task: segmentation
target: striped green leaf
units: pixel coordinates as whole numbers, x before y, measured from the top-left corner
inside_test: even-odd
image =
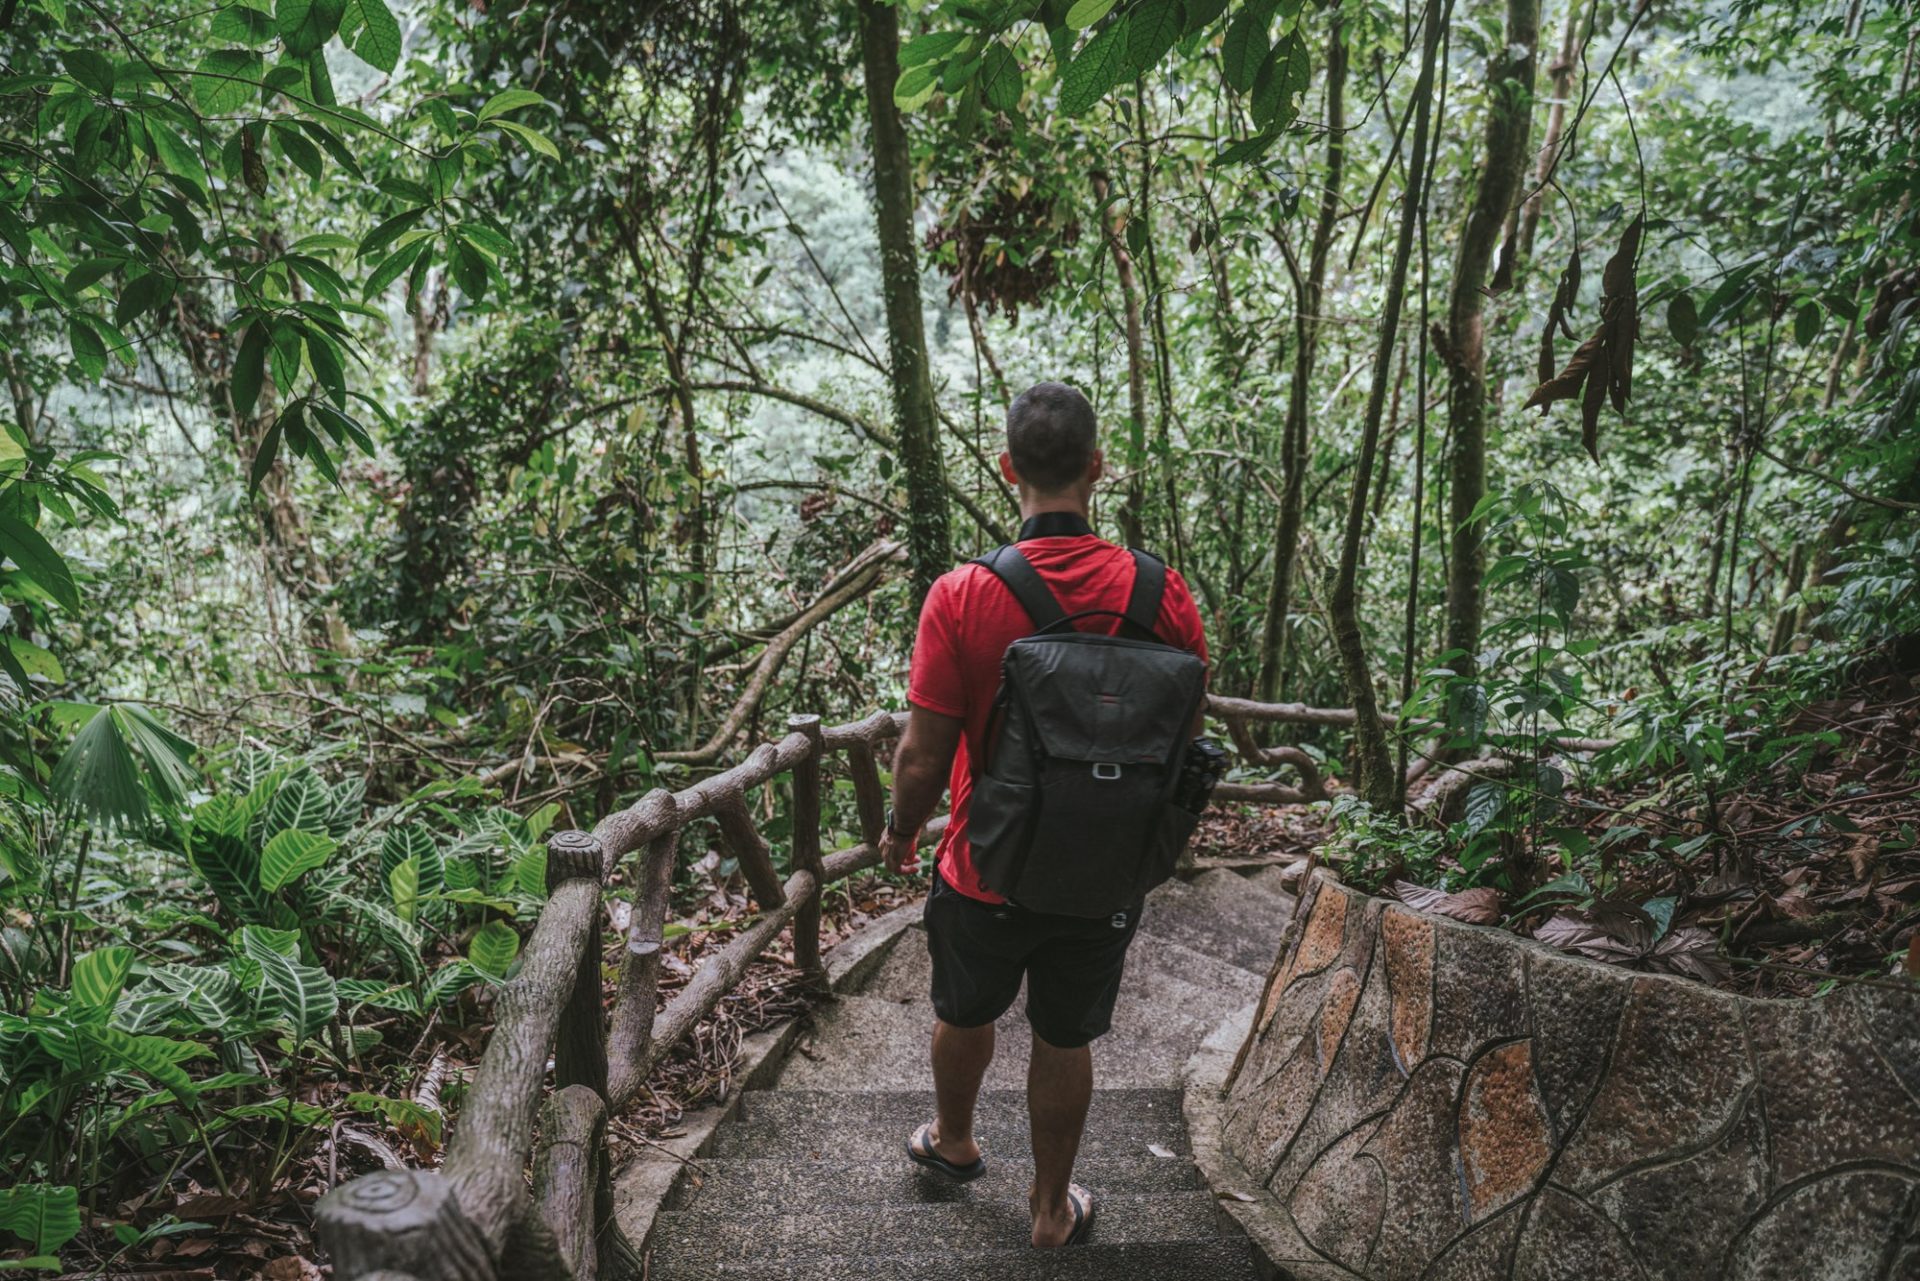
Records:
[[[511,926],[500,920],[492,920],[483,925],[474,935],[469,945],[468,960],[476,970],[489,977],[498,980],[505,977],[519,950],[519,937]]]
[[[116,946],[96,950],[78,958],[73,965],[71,983],[71,996],[76,1003],[94,1010],[111,1010],[124,987],[133,959],[133,951],[130,947]]]
[[[306,873],[325,864],[337,848],[337,842],[330,836],[316,834],[296,827],[290,827],[274,835],[263,849],[260,861],[260,883],[263,890],[274,893]]]
[[[281,949],[271,932],[248,927],[240,931],[243,954],[260,970],[264,1006],[302,1042],[315,1035],[332,1019],[338,1008],[337,990],[331,977],[319,968],[301,964]]]
[[[82,1227],[78,1206],[78,1195],[76,1187],[41,1184],[20,1184],[0,1189],[0,1228],[30,1242],[36,1255],[51,1255],[78,1234]]]

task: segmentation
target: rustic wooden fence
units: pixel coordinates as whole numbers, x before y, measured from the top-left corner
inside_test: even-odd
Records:
[[[817,716],[794,716],[784,739],[759,746],[740,764],[677,792],[656,790],[587,831],[558,831],[549,841],[547,902],[525,947],[518,972],[498,990],[494,1026],[440,1170],[382,1170],[331,1191],[316,1207],[317,1230],[340,1281],[591,1281],[610,1263],[611,1181],[603,1139],[606,1119],[631,1101],[663,1057],[738,983],[752,961],[791,923],[794,961],[804,973],[821,978],[820,913],[824,886],[877,863],[886,802],[878,759],[906,723],[904,713],[880,713],[856,723],[823,728]],[[689,983],[656,1013],[656,995],[679,836],[687,824],[712,818],[760,909],[756,920],[703,962]],[[1261,748],[1251,726],[1270,721],[1334,727],[1351,725],[1353,712],[1215,697],[1209,704],[1246,761],[1297,768],[1299,784],[1222,785],[1217,798],[1284,804],[1326,798],[1326,787],[1312,758],[1295,748]],[[612,872],[637,851],[632,883],[636,895],[611,1016],[602,1001],[602,889]],[[782,882],[750,808],[750,792],[784,774],[792,775],[791,874]],[[829,759],[841,761],[854,790],[861,843],[830,853],[822,851],[822,776]],[[936,837],[947,821],[940,816],[924,834]]]

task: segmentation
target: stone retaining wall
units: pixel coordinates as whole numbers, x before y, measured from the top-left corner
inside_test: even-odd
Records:
[[[1304,1279],[1366,1277],[1386,1281],[1529,1281],[1534,1278],[1760,1281],[1913,1281],[1920,1276],[1920,995],[1856,984],[1814,1001],[1757,1000],[1572,957],[1506,933],[1429,916],[1343,887],[1322,873],[1310,889],[1217,1116],[1223,1151],[1272,1196],[1246,1208],[1265,1220],[1256,1234],[1282,1268]]]

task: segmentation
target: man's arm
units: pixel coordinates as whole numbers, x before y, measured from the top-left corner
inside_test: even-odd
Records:
[[[881,838],[881,850],[886,869],[896,874],[912,874],[919,870],[917,847],[920,833],[940,803],[964,727],[964,721],[910,703],[909,719],[893,760],[892,820]]]

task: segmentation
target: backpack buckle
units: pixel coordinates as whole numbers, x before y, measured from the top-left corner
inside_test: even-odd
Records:
[[[1092,774],[1097,779],[1108,781],[1117,780],[1121,777],[1121,767],[1118,763],[1106,762],[1100,762],[1092,765]]]

